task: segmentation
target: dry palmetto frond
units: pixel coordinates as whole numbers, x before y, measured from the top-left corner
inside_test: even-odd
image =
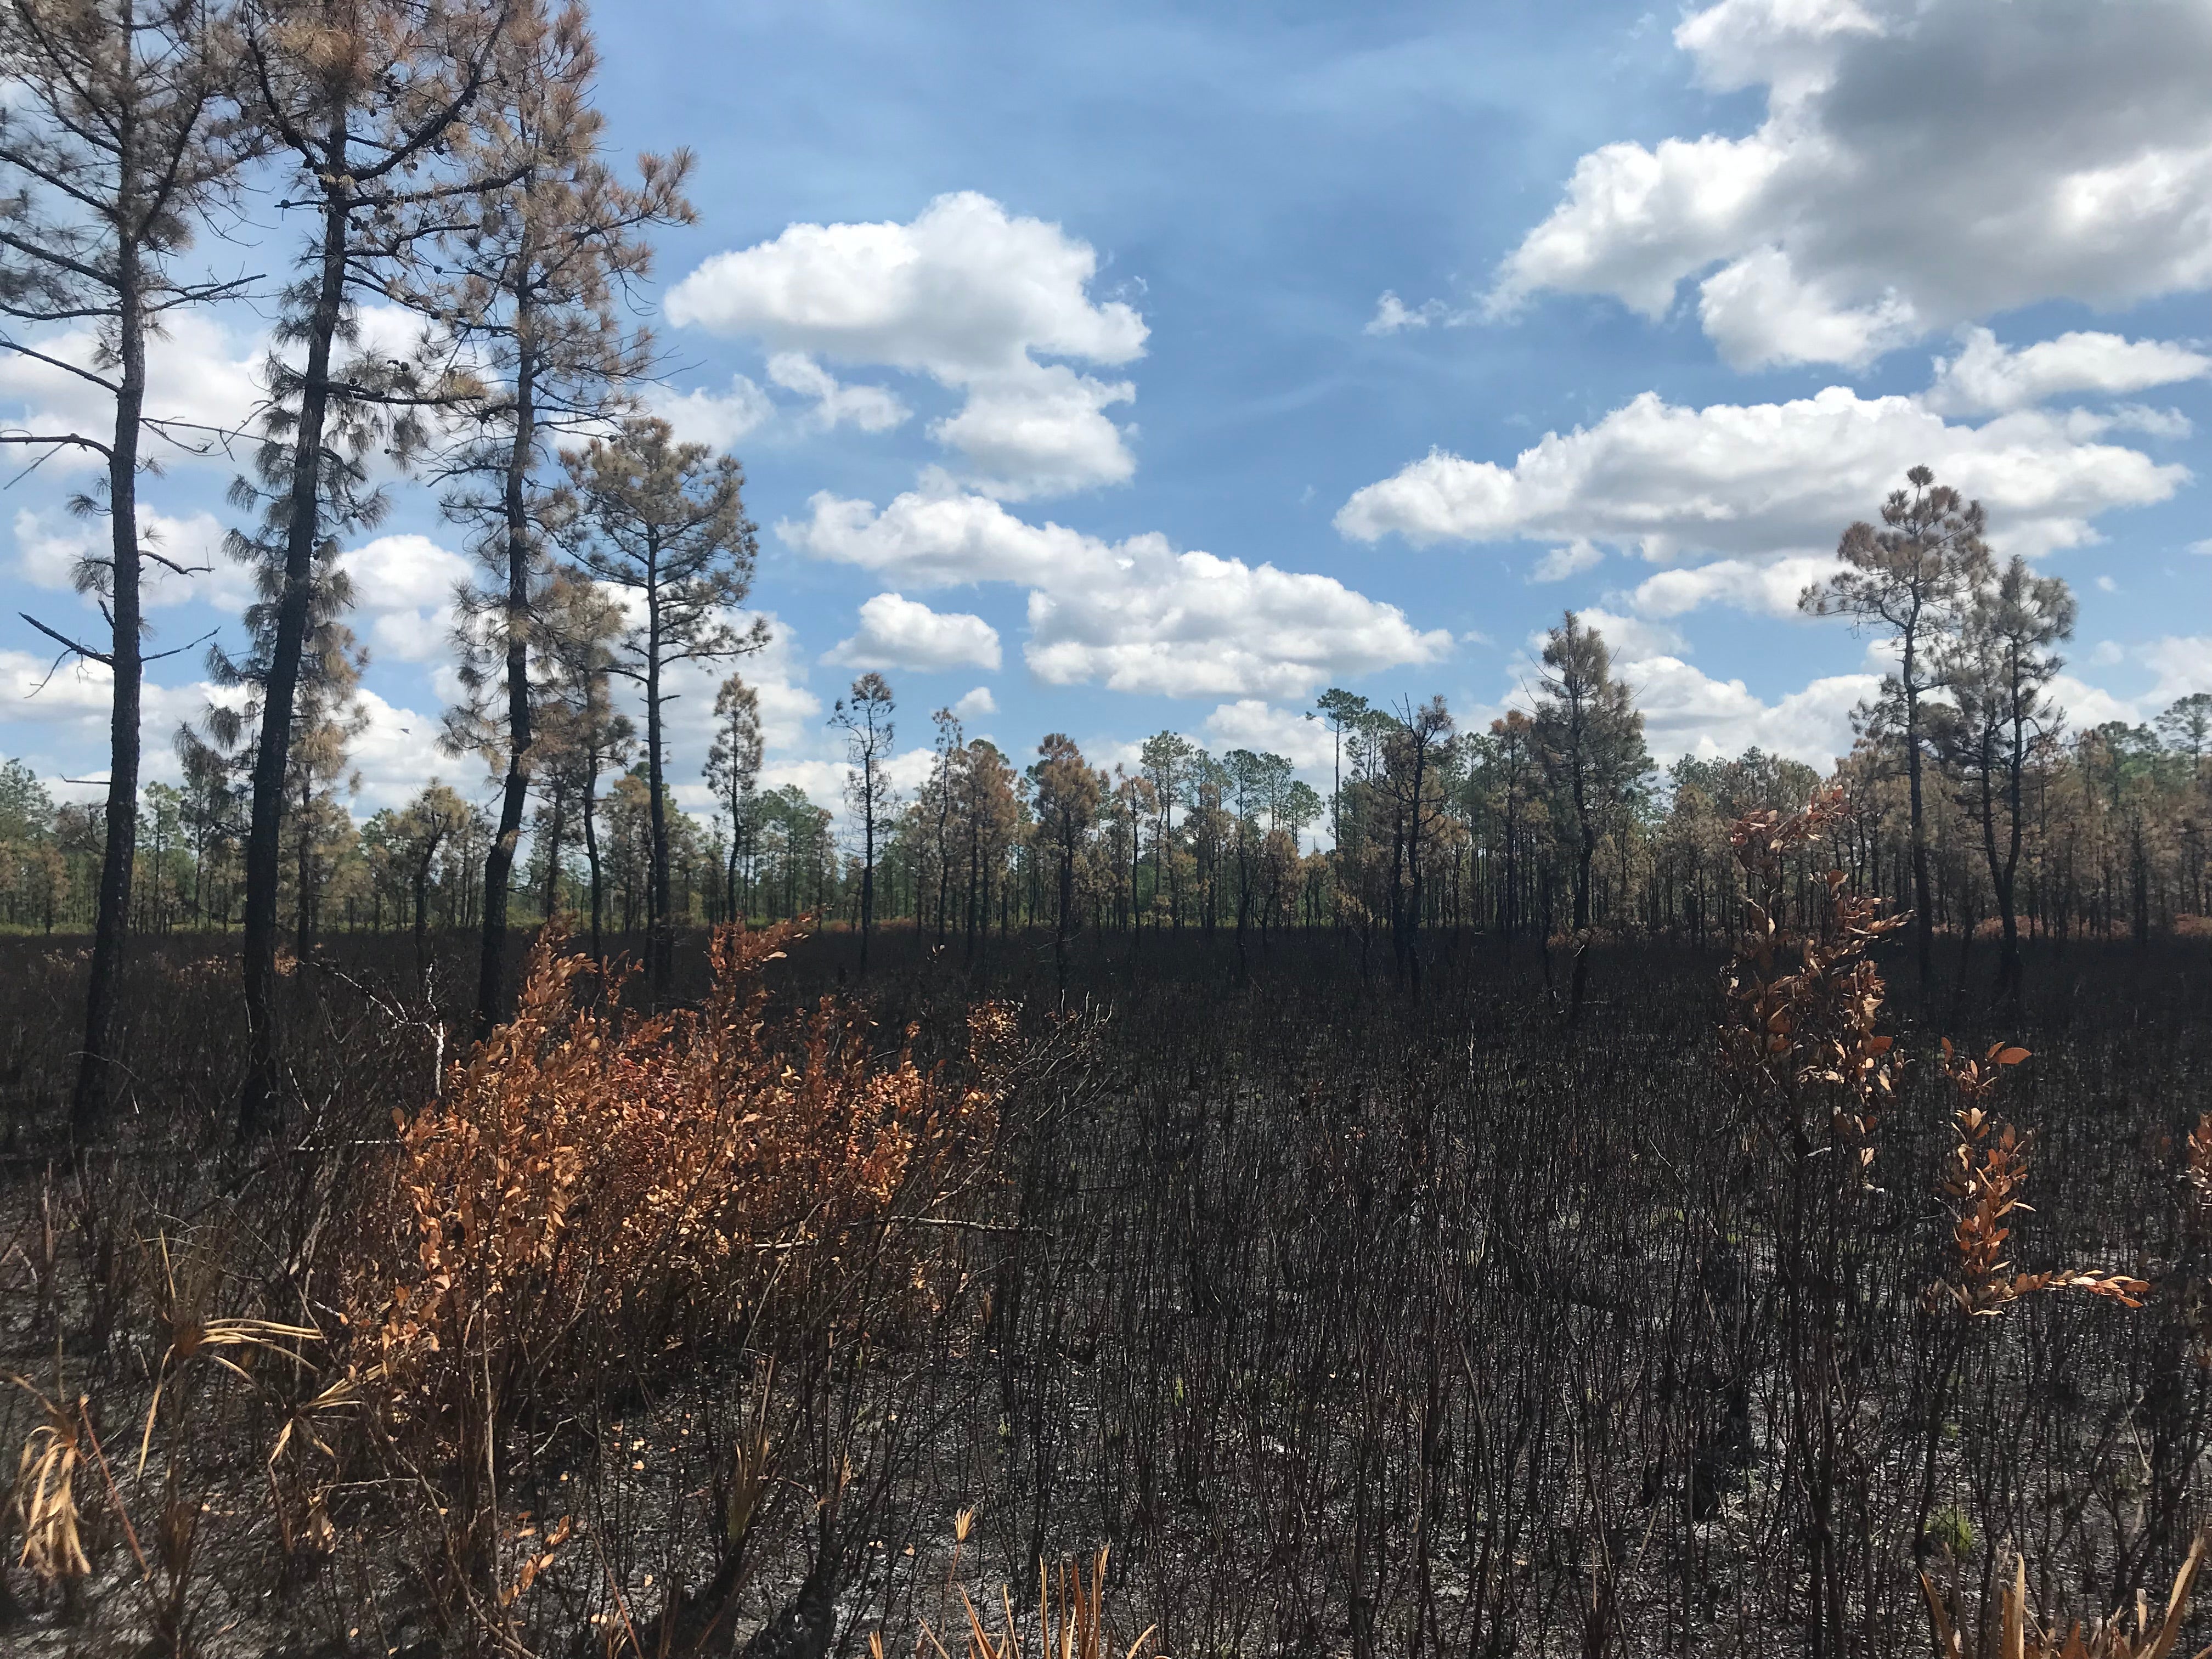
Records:
[[[971,1533],[976,1512],[974,1506],[963,1506],[954,1516],[953,1547],[947,1566],[946,1583],[948,1589],[957,1577],[961,1554]]]
[[[2188,1596],[2206,1549],[2203,1538],[2197,1538],[2154,1623],[2146,1598],[2138,1591],[2132,1624],[2120,1613],[2087,1627],[2071,1622],[2063,1633],[2040,1625],[2029,1602],[2024,1559],[2016,1557],[2012,1581],[2000,1589],[1998,1628],[1994,1635],[1965,1613],[1956,1580],[1941,1587],[1927,1571],[1920,1575],[1939,1659],[2179,1659],[2178,1645],[2188,1613]],[[2212,1657],[2212,1645],[2195,1653],[2193,1659]]]
[[[272,1468],[296,1439],[304,1440],[325,1456],[335,1460],[337,1453],[322,1438],[320,1425],[315,1420],[321,1413],[347,1410],[360,1404],[361,1379],[349,1376],[332,1381],[307,1399],[289,1405],[284,1422],[265,1461]]]
[[[143,1426],[137,1472],[143,1476],[150,1454],[152,1437],[164,1393],[173,1378],[197,1358],[204,1358],[252,1384],[255,1379],[231,1354],[244,1358],[256,1349],[272,1352],[312,1370],[296,1345],[322,1340],[323,1334],[314,1327],[253,1317],[207,1317],[204,1311],[204,1294],[188,1275],[181,1291],[166,1236],[156,1241],[166,1289],[162,1316],[170,1331],[170,1340],[157,1367],[155,1385]],[[284,1442],[281,1437],[271,1462],[281,1453]]]
[[[7,1379],[29,1395],[38,1406],[43,1419],[33,1429],[19,1455],[12,1506],[24,1540],[18,1563],[43,1584],[88,1576],[91,1568],[82,1543],[75,1482],[84,1464],[83,1401],[64,1407],[17,1375]]]
[[[772,1364],[767,1367],[756,1392],[755,1401],[743,1424],[732,1458],[729,1489],[725,1498],[724,1519],[726,1547],[734,1552],[744,1547],[775,1474],[775,1457],[769,1427],[774,1370]]]

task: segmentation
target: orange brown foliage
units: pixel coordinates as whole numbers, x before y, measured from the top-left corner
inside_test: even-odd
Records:
[[[1846,893],[1844,872],[1832,869],[1816,875],[1821,895],[1811,927],[1800,933],[1781,921],[1790,859],[1805,857],[1849,812],[1844,793],[1839,788],[1815,797],[1803,811],[1786,816],[1773,811],[1752,813],[1732,824],[1729,840],[1747,884],[1746,926],[1723,985],[1734,1017],[1723,1029],[1723,1060],[1747,1092],[1764,1128],[1798,1162],[1814,1154],[1823,1136],[1842,1158],[1846,1181],[1863,1186],[1871,1181],[1877,1102],[1891,1094],[1897,1062],[1891,1057],[1892,1039],[1875,1029],[1886,988],[1867,952],[1877,940],[1903,926],[1910,918],[1882,915],[1880,901]],[[1825,1126],[1814,1103],[1826,1102]]]
[[[858,1012],[828,997],[805,1018],[772,1026],[762,975],[793,932],[731,927],[713,940],[714,988],[703,1007],[649,1017],[629,1014],[616,983],[594,1000],[580,995],[592,971],[550,927],[532,954],[517,1016],[452,1071],[444,1098],[398,1124],[398,1149],[378,1174],[346,1299],[353,1373],[374,1388],[387,1431],[428,1428],[447,1446],[524,1401],[544,1402],[587,1389],[611,1370],[641,1370],[695,1341],[761,1334],[761,1322],[835,1297],[851,1271],[908,1242],[893,1282],[908,1297],[932,1296],[924,1234],[913,1231],[985,1179],[1013,1034],[1012,1015],[989,1004],[969,1015],[970,1053],[960,1081],[917,1067],[908,1051],[880,1059]]]
[[[2075,1269],[2014,1274],[2004,1254],[2014,1214],[2030,1209],[2019,1197],[2025,1183],[2033,1139],[1993,1116],[1986,1103],[2006,1069],[2031,1058],[2027,1049],[1996,1042],[1978,1060],[1963,1057],[1946,1038],[1942,1044],[1943,1064],[1960,1100],[1953,1115],[1955,1144],[1944,1163],[1942,1192],[1954,1221],[1953,1238],[1959,1256],[1955,1276],[1929,1287],[1930,1304],[1949,1303],[1970,1316],[1996,1316],[2023,1296],[2044,1290],[2078,1289],[2138,1308],[2149,1288],[2145,1282],[2123,1275]]]

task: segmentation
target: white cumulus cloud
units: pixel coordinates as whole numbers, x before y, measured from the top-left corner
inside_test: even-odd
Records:
[[[761,340],[773,351],[921,373],[967,397],[963,410],[932,428],[933,436],[969,458],[975,486],[1011,500],[1124,481],[1134,469],[1124,434],[1102,411],[1134,395],[1127,382],[1099,380],[1052,359],[1120,366],[1142,356],[1148,329],[1136,310],[1121,300],[1095,301],[1089,290],[1099,266],[1096,250],[1049,222],[1010,215],[999,203],[972,191],[939,196],[909,223],[792,224],[774,240],[709,258],[671,290],[665,306],[672,322]]]
[[[1717,678],[1689,661],[1688,644],[1664,619],[1586,605],[1577,611],[1582,622],[1603,637],[1613,654],[1615,672],[1632,691],[1653,757],[1662,768],[1685,754],[1707,758],[1735,755],[1753,745],[1825,769],[1852,747],[1852,708],[1878,694],[1881,675],[1872,658],[1862,672],[1820,677],[1769,703],[1739,679]],[[1528,708],[1542,671],[1535,664],[1545,637],[1539,632],[1527,639],[1525,653],[1509,665],[1508,705]]]
[[[1558,205],[1502,263],[1488,305],[1502,314],[1542,290],[1608,295],[1654,319],[1671,308],[1684,283],[1698,281],[1705,327],[1731,362],[1862,362],[1907,337],[2056,297],[2110,307],[2212,284],[2212,9],[2198,0],[2057,0],[2004,7],[1951,0],[1724,0],[1686,17],[1674,35],[1700,82],[1716,89],[1765,88],[1766,113],[1753,131],[1607,143],[1580,159]]]
[[[403,806],[434,778],[449,783],[462,797],[483,805],[489,801],[495,783],[478,760],[447,755],[436,746],[441,724],[436,710],[425,714],[389,702],[374,690],[363,688],[357,695],[357,710],[365,719],[365,729],[349,744],[348,761],[360,781],[351,804],[357,816]]]
[[[1018,500],[1059,495],[1098,484],[1126,482],[1135,471],[1135,458],[1125,445],[1125,428],[1116,426],[1103,410],[1134,398],[1134,386],[1127,381],[1103,382],[1060,364],[1046,364],[971,381],[966,403],[957,413],[930,425],[933,439],[963,452],[976,470],[969,481],[975,488],[999,499]]]
[[[813,400],[810,422],[822,430],[830,430],[848,423],[867,433],[890,430],[908,419],[910,412],[896,397],[878,386],[843,384],[804,352],[786,351],[774,354],[768,362],[769,380],[781,387]]]
[[[1713,604],[1776,617],[1796,616],[1798,599],[1806,587],[1828,575],[1837,566],[1833,556],[1802,555],[1766,560],[1727,559],[1662,571],[1645,579],[1632,590],[1632,599],[1638,614],[1653,617],[1675,617]]]
[[[448,654],[454,621],[454,591],[471,574],[471,561],[420,534],[403,533],[380,537],[340,555],[337,563],[351,580],[356,604],[350,617],[357,627],[365,627],[366,641],[374,656],[416,663],[443,660]]]
[[[885,671],[904,668],[931,672],[971,665],[995,671],[1001,664],[1001,647],[997,630],[978,616],[964,613],[943,613],[893,592],[876,595],[860,606],[860,630],[835,647],[823,659],[860,668]]]
[[[1662,764],[1686,753],[1709,758],[1738,754],[1751,745],[1826,770],[1851,748],[1850,712],[1878,694],[1880,677],[1869,673],[1823,677],[1770,704],[1749,691],[1741,679],[1717,679],[1676,656],[1662,655],[1624,661],[1620,672],[1633,690],[1645,721],[1648,746]]]
[[[1549,550],[1531,573],[1531,580],[1542,584],[1563,580],[1602,562],[1605,552],[1587,538],[1578,538],[1565,544]]]
[[[1352,495],[1334,520],[1342,533],[1368,542],[1395,532],[1419,544],[1453,539],[1479,542],[1526,538],[1630,548],[1660,563],[1700,553],[1742,557],[1831,550],[1845,525],[1870,514],[1911,465],[1923,464],[1990,508],[1992,533],[2005,550],[2033,554],[2093,540],[2098,514],[2167,500],[2190,477],[2186,468],[2069,431],[2067,417],[2023,410],[1976,427],[1951,423],[1910,397],[1863,398],[1846,387],[1831,387],[1811,398],[1776,404],[1683,408],[1647,392],[1588,428],[1547,434],[1508,466],[1438,451]]]
[[[1171,554],[1151,538],[1124,543],[1130,561],[1108,578],[1032,591],[1028,600],[1030,635],[1024,656],[1033,672],[1050,684],[1100,683],[1112,690],[1182,696],[1303,696],[1329,679],[1439,659],[1450,647],[1449,632],[1417,630],[1398,608],[1368,599],[1328,576],[1289,572],[1198,551]]]
[[[56,661],[53,654],[0,648],[0,719],[9,729],[8,753],[31,766],[60,799],[82,800],[95,798],[107,775],[112,685],[112,671],[99,664],[77,660]],[[179,725],[199,717],[210,699],[236,698],[240,694],[199,683],[167,684],[150,675],[142,685],[142,782],[180,781],[180,769],[172,741]]]
[[[43,760],[48,749],[82,765],[79,757],[98,755],[101,759],[91,770],[104,778],[112,675],[100,664],[68,664],[48,678],[46,663],[23,653],[0,650],[0,696],[11,720],[39,732],[30,748]],[[432,774],[441,772],[465,793],[483,792],[480,769],[471,762],[453,760],[436,750],[438,720],[391,703],[374,690],[364,689],[356,695],[366,727],[349,745],[349,763],[362,782],[351,802],[357,812],[401,805],[417,792]],[[177,781],[181,773],[172,740],[179,726],[199,719],[211,702],[235,703],[242,693],[201,681],[169,684],[150,678],[144,683],[142,728],[143,781]],[[81,799],[87,792],[82,787],[66,792]]]
[[[850,563],[920,586],[945,586],[994,581],[1037,586],[1057,571],[1097,560],[1105,544],[1080,532],[1052,523],[1038,526],[1017,518],[993,500],[953,489],[930,489],[902,493],[880,511],[872,502],[818,492],[809,500],[810,519],[779,521],[775,531],[786,543],[820,558]]]
[[[1290,572],[1199,551],[1176,552],[1164,537],[1149,533],[1113,544],[1053,524],[1034,525],[1017,518],[995,501],[970,494],[920,491],[902,495],[884,507],[817,493],[809,520],[775,526],[786,543],[818,557],[854,563],[914,585],[1005,581],[1027,587],[1030,632],[1024,659],[1048,684],[1099,683],[1113,690],[1185,696],[1301,696],[1328,678],[1437,659],[1451,646],[1448,632],[1417,630],[1397,608],[1368,599],[1328,576]]]
[[[1203,724],[1210,745],[1218,750],[1240,748],[1282,755],[1302,770],[1328,772],[1336,755],[1336,738],[1322,721],[1256,698],[1248,698],[1218,705]]]
[[[1615,657],[1626,661],[1689,655],[1689,647],[1680,633],[1666,621],[1585,605],[1576,612],[1585,625],[1603,635]],[[1546,636],[1540,633],[1530,635],[1526,644],[1531,659],[1539,655]]]
[[[223,552],[224,526],[204,510],[180,519],[142,507],[139,517],[141,546],[155,556],[142,564],[142,604],[149,611],[197,602],[235,612],[253,600],[251,574]],[[78,560],[88,556],[106,557],[106,522],[70,520],[56,526],[35,510],[21,509],[14,520],[17,573],[33,586],[57,590],[70,589]]]
[[[1891,289],[1863,305],[1839,300],[1831,282],[1800,277],[1784,249],[1770,246],[1755,250],[1710,277],[1700,289],[1699,315],[1705,331],[1727,362],[1741,367],[1814,363],[1863,365],[1922,332],[1914,305]]]
[[[1450,327],[1473,319],[1469,313],[1455,312],[1441,299],[1432,298],[1416,307],[1408,307],[1395,291],[1386,289],[1378,298],[1376,313],[1362,331],[1370,336],[1384,336],[1405,331],[1425,329],[1438,320]]]
[[[706,444],[719,450],[728,450],[767,423],[775,415],[775,404],[763,389],[746,375],[733,374],[726,393],[696,389],[681,394],[664,386],[650,389],[647,399],[652,412],[670,424],[679,441]]]
[[[680,803],[708,817],[716,808],[697,771],[717,735],[714,707],[720,684],[734,674],[755,692],[767,760],[759,781],[763,787],[774,788],[787,782],[805,782],[821,805],[835,805],[837,786],[834,781],[824,793],[806,780],[831,763],[816,758],[835,747],[824,728],[825,702],[805,684],[812,656],[802,649],[795,631],[773,611],[738,611],[726,615],[736,632],[749,633],[757,619],[767,623],[767,642],[763,649],[731,659],[678,664],[670,669],[665,684],[672,698],[666,709],[669,750],[676,771],[672,781]],[[627,682],[617,689],[617,703],[642,726],[642,710]]]
[[[2154,641],[2138,650],[2139,659],[2157,677],[2147,701],[2160,709],[2176,700],[2197,692],[2212,692],[2212,635],[2168,635]]]
[[[1922,400],[1930,408],[1947,414],[2001,412],[2033,405],[2061,396],[2081,393],[2119,395],[2212,375],[2212,357],[2169,341],[2135,340],[2106,332],[2073,331],[2014,350],[2000,343],[1990,329],[1977,326],[1961,330],[1959,354],[1935,359],[1935,381]]]

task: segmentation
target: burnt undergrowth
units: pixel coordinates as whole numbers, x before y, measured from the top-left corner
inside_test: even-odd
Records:
[[[963,1595],[1034,1644],[1038,1565],[1107,1554],[1104,1624],[1165,1654],[1899,1654],[1928,1648],[1927,1573],[1971,1624],[2023,1567],[2046,1622],[2161,1599],[2205,1517],[2204,1220],[2191,1133],[2211,1103],[2201,943],[2033,951],[2023,1002],[1998,1024],[1947,969],[1872,1011],[1892,1078],[1847,1136],[1810,1096],[1790,1146],[1723,1041],[1722,961],[1662,940],[1589,945],[1580,1020],[1562,1007],[1568,952],[1435,933],[1416,998],[1355,938],[1316,928],[1235,940],[1193,930],[1086,937],[1061,998],[1049,938],[988,938],[973,961],[886,929],[864,984],[849,938],[795,939],[714,992],[702,939],[679,953],[676,1022],[611,1010],[600,980],[572,956],[529,1043],[536,1083],[514,1085],[515,1054],[463,1056],[462,947],[342,938],[285,976],[289,1116],[276,1141],[239,1146],[228,1127],[243,1062],[230,963],[209,945],[176,939],[134,963],[120,1127],[91,1148],[59,1139],[82,958],[65,943],[8,940],[0,1231],[0,1428],[18,1449],[3,1606],[22,1651],[854,1652],[970,1636]],[[1960,1063],[2020,1049],[1980,1106],[2017,1128],[2000,1249],[2008,1273],[2118,1276],[2140,1295],[2020,1295],[1978,1314],[1938,1292],[1973,1270],[1959,1230],[1989,1159],[1962,1140]],[[495,1149],[481,1103],[560,1090],[590,1109]],[[1901,978],[1893,940],[1871,937],[1866,959]],[[869,1136],[915,1124],[902,1157]]]

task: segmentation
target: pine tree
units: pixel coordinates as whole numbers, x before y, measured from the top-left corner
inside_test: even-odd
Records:
[[[1573,836],[1572,924],[1576,942],[1568,1018],[1577,1024],[1583,1004],[1591,922],[1591,870],[1601,838],[1630,804],[1650,769],[1643,723],[1627,686],[1613,675],[1610,652],[1601,635],[1571,611],[1547,635],[1533,735],[1555,797],[1562,805],[1559,819]]]
[[[1316,699],[1315,714],[1323,721],[1333,736],[1332,788],[1329,807],[1332,848],[1330,853],[1332,922],[1342,925],[1343,862],[1346,848],[1345,827],[1342,812],[1344,741],[1346,732],[1356,729],[1369,711],[1368,700],[1347,690],[1332,687]]]
[[[1815,616],[1844,616],[1855,628],[1880,627],[1896,642],[1899,665],[1885,688],[1899,706],[1898,738],[1905,755],[1909,790],[1911,852],[1918,969],[1923,990],[1931,983],[1933,922],[1923,788],[1924,701],[1943,684],[1944,644],[1957,626],[1960,607],[1990,556],[1981,537],[1986,520],[1979,502],[1966,502],[1955,489],[1936,484],[1931,470],[1917,465],[1906,475],[1911,489],[1893,491],[1881,506],[1882,530],[1860,520],[1845,530],[1837,550],[1842,569],[1803,590],[1799,606]]]
[[[2045,694],[2064,662],[2051,647],[2072,635],[2077,607],[2063,578],[2038,576],[2015,555],[2000,574],[1984,567],[1976,574],[1957,637],[1947,646],[1942,672],[1957,706],[1948,750],[1966,786],[1968,808],[1978,830],[2002,928],[1997,995],[2017,1008],[2021,986],[2016,883],[2029,811],[2024,795],[2030,767],[2062,718]]]
[[[551,793],[556,821],[567,802],[575,801],[586,855],[590,949],[594,961],[603,963],[604,873],[598,830],[598,781],[607,769],[626,766],[634,748],[635,729],[629,717],[612,709],[610,684],[613,647],[626,625],[619,606],[587,580],[556,572],[541,605],[543,646],[550,660],[535,739],[542,762],[541,780]],[[559,834],[556,830],[548,854],[546,914],[553,915],[557,898]]]
[[[1173,847],[1174,824],[1173,813],[1187,782],[1195,745],[1187,737],[1164,731],[1145,741],[1140,752],[1140,764],[1151,786],[1154,823],[1152,839],[1155,904],[1163,893],[1166,894],[1170,928],[1180,933],[1182,920],[1178,871]]]
[[[725,876],[727,915],[733,920],[744,916],[748,908],[741,908],[737,872],[757,831],[756,792],[764,750],[757,694],[734,673],[726,679],[718,693],[715,708],[715,736],[708,756],[704,778],[728,818],[729,832]]]
[[[931,824],[931,854],[936,880],[936,930],[938,947],[941,950],[946,942],[953,865],[954,823],[958,791],[957,774],[964,755],[964,734],[960,720],[950,708],[940,708],[931,715],[935,735],[933,770],[924,794]],[[916,933],[918,940],[923,929],[919,888],[916,896]]]
[[[970,740],[958,751],[954,792],[959,816],[958,838],[964,847],[967,874],[963,907],[966,959],[972,964],[988,931],[993,874],[1003,872],[1008,853],[1021,832],[1023,812],[1015,771],[1001,751],[985,738]]]
[[[367,655],[343,619],[354,601],[350,580],[336,562],[337,543],[330,540],[319,550],[284,743],[283,828],[291,835],[295,956],[312,951],[318,880],[317,841],[327,838],[345,811],[337,798],[358,786],[348,763],[348,747],[367,727],[356,696]],[[176,739],[188,774],[221,770],[242,777],[258,776],[266,734],[265,714],[283,583],[280,556],[264,541],[236,531],[228,538],[231,555],[251,565],[259,597],[244,613],[249,647],[235,655],[218,644],[208,653],[209,678],[219,688],[243,691],[243,699],[211,701],[198,726],[181,728]],[[285,861],[279,841],[279,875]]]
[[[761,648],[769,639],[763,618],[741,632],[728,618],[749,591],[757,550],[756,530],[742,510],[743,471],[733,457],[715,457],[705,445],[677,443],[666,422],[645,417],[624,422],[616,436],[563,454],[570,491],[558,535],[580,577],[630,592],[636,599],[636,619],[613,637],[607,669],[637,685],[644,704],[647,811],[650,823],[647,971],[655,1001],[665,1000],[672,969],[673,933],[665,781],[665,708],[677,693],[668,686],[668,672],[683,664],[721,660]]]
[[[428,970],[428,922],[429,881],[439,856],[465,835],[476,810],[434,777],[390,822],[388,842],[404,872],[411,901],[413,936],[418,992],[427,992]]]
[[[1518,935],[1522,872],[1519,861],[1532,795],[1533,774],[1536,767],[1533,722],[1522,711],[1511,710],[1492,722],[1484,746],[1483,766],[1502,824],[1503,868],[1498,883],[1498,909],[1500,930],[1508,951]]]
[[[258,471],[264,545],[281,556],[264,674],[246,861],[244,973],[252,1049],[239,1120],[242,1134],[266,1129],[278,1113],[275,1012],[277,907],[289,750],[319,565],[327,561],[334,530],[367,521],[366,455],[374,447],[403,456],[422,442],[421,411],[452,406],[470,387],[427,343],[418,363],[366,354],[349,364],[333,354],[359,339],[356,301],[363,293],[383,298],[423,249],[445,206],[513,180],[455,167],[472,149],[454,142],[483,94],[518,0],[459,6],[439,0],[249,0],[243,15],[250,116],[290,174],[284,205],[312,216],[300,277],[285,290],[276,340],[300,356],[270,360],[271,406]]]
[[[836,703],[830,724],[847,732],[849,771],[847,787],[848,804],[861,820],[863,854],[860,901],[860,975],[867,975],[874,909],[876,854],[878,828],[889,819],[895,803],[885,769],[893,740],[894,696],[882,674],[870,671],[854,681],[848,696]]]
[[[1053,733],[1042,739],[1029,775],[1035,799],[1040,835],[1053,854],[1058,884],[1054,957],[1060,996],[1064,1001],[1067,986],[1067,947],[1073,932],[1076,863],[1097,817],[1104,788],[1103,775],[1089,766],[1073,740],[1063,734]]]
[[[636,185],[623,184],[600,159],[604,121],[589,103],[598,54],[581,8],[569,5],[550,18],[532,0],[500,40],[495,71],[477,121],[465,135],[474,149],[463,170],[513,184],[459,198],[438,232],[435,272],[398,293],[456,342],[480,385],[470,411],[474,429],[439,459],[447,515],[472,529],[471,545],[486,578],[460,595],[463,702],[447,713],[446,744],[451,751],[480,753],[503,778],[498,827],[486,862],[475,1018],[480,1036],[506,1008],[509,886],[529,790],[534,738],[533,641],[544,624],[543,601],[552,571],[547,553],[549,440],[601,429],[610,416],[630,411],[635,388],[653,370],[651,336],[623,319],[617,301],[651,267],[644,229],[693,218],[681,190],[690,157],[641,157]]]
[[[1389,878],[1389,902],[1394,954],[1399,976],[1419,996],[1422,966],[1418,934],[1425,909],[1429,844],[1439,820],[1442,804],[1440,761],[1450,750],[1453,723],[1441,696],[1423,705],[1407,702],[1380,725],[1381,793],[1390,809],[1393,853]]]
[[[91,1133],[112,1105],[115,996],[127,939],[138,809],[143,674],[146,655],[141,592],[146,562],[179,568],[143,541],[136,491],[149,437],[197,451],[213,435],[186,422],[148,415],[148,342],[171,313],[235,293],[239,282],[188,279],[177,268],[202,218],[228,196],[254,142],[232,103],[239,59],[229,9],[202,0],[12,0],[0,10],[0,53],[10,93],[0,116],[0,313],[23,324],[90,323],[98,333],[92,366],[68,362],[10,337],[0,347],[91,383],[112,400],[112,423],[105,433],[6,433],[0,443],[76,448],[100,459],[101,486],[73,503],[81,513],[107,518],[107,549],[79,565],[77,587],[97,595],[108,626],[104,648],[32,620],[69,653],[112,670],[112,687],[105,835],[82,1048],[70,1115],[74,1134]]]

